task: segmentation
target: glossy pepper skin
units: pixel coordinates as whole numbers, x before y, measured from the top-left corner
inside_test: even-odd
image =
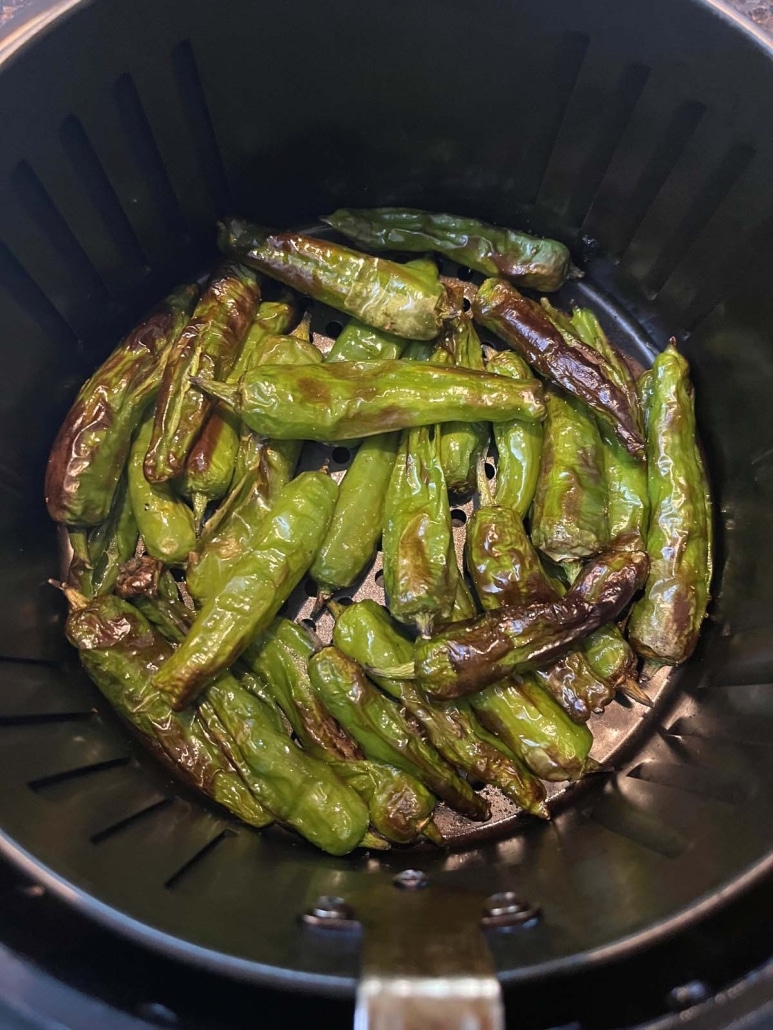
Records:
[[[127,468],[128,490],[132,509],[141,536],[149,553],[154,557],[172,566],[186,563],[189,553],[196,548],[196,535],[193,513],[168,483],[153,484],[148,481],[144,473],[144,459],[153,429],[152,415],[148,415],[141,425],[133,442]]]
[[[285,619],[277,619],[267,633],[249,647],[242,656],[285,714],[298,740],[309,754],[329,763],[339,776],[366,801],[373,827],[389,841],[400,844],[412,843],[425,831],[432,833],[430,822],[436,800],[417,779],[402,770],[366,760],[359,746],[332,716],[314,690],[309,679],[307,663],[316,650],[307,633],[299,626]]]
[[[635,401],[616,384],[605,363],[594,350],[574,335],[570,344],[539,305],[524,297],[502,279],[487,279],[480,287],[473,303],[473,315],[476,321],[496,334],[523,357],[534,370],[588,406],[606,423],[634,457],[644,458],[645,444],[640,411]]]
[[[689,376],[689,366],[672,341],[656,359],[652,368],[647,416],[648,436],[648,489],[652,509],[646,547],[652,563],[643,598],[634,606],[628,628],[629,640],[639,654],[670,664],[678,664],[686,660],[695,648],[708,603],[711,572],[711,513],[707,504],[708,486],[697,444],[693,392]]]
[[[586,407],[574,398],[549,390],[545,397],[547,408],[539,476],[532,509],[531,522],[532,539],[536,547],[557,562],[565,562],[599,553],[609,544],[608,498],[604,467],[604,449],[596,422]]]
[[[539,422],[545,413],[541,387],[536,380],[514,381],[501,376],[450,367],[438,367],[423,362],[399,360],[326,363],[316,370],[267,364],[234,386],[197,376],[193,381],[203,390],[229,403],[253,431],[272,438],[335,441],[449,421],[506,421],[516,418]]]
[[[139,532],[130,499],[126,477],[124,475],[119,483],[108,518],[104,522],[90,531],[88,539],[88,550],[91,566],[91,586],[94,594],[109,593],[115,585],[121,565],[132,557],[137,547]]]
[[[576,724],[537,683],[530,674],[522,675],[519,683],[505,682],[490,686],[471,698],[471,703],[477,715],[494,736],[524,762],[531,771],[542,779],[552,782],[579,779],[586,770],[588,756],[593,740],[588,726]]]
[[[369,819],[367,808],[358,795],[341,781],[331,769],[296,746],[286,732],[276,711],[268,704],[252,694],[230,675],[222,675],[209,688],[202,709],[203,718],[209,723],[212,710],[238,750],[252,778],[249,782],[261,804],[281,822],[291,827],[316,846],[333,855],[347,854],[358,845],[367,831]]]
[[[187,457],[213,408],[211,399],[192,387],[189,376],[195,374],[227,379],[254,317],[260,297],[258,282],[253,272],[238,265],[226,264],[213,274],[187,325],[168,355],[157,400],[154,427],[144,465],[146,478],[158,484],[183,474]]]
[[[121,716],[143,735],[194,785],[249,824],[261,828],[273,820],[251,793],[235,769],[199,726],[192,712],[178,713],[171,710],[168,699],[151,685],[151,677],[172,654],[172,646],[160,636],[131,604],[113,596],[103,595],[88,601],[76,594],[68,593],[71,609],[66,625],[67,638],[78,650],[82,664],[93,681]]]
[[[186,577],[187,587],[196,601],[202,603],[215,592],[223,582],[234,559],[249,549],[275,499],[292,478],[302,445],[301,441],[269,441],[258,445],[243,474],[217,512],[207,523],[196,547],[196,558],[190,562]],[[255,368],[259,367],[264,359],[277,363],[308,365],[321,364],[321,354],[310,342],[294,336],[269,335],[262,340],[259,351],[254,354]]]
[[[323,600],[331,596],[337,590],[351,586],[365,570],[374,558],[382,532],[386,495],[395,464],[400,433],[387,433],[367,438],[361,445],[340,484],[335,510],[326,536],[309,572],[320,589],[320,596]]]
[[[514,673],[531,669],[550,662],[602,625],[613,620],[628,604],[646,577],[649,562],[643,552],[611,550],[589,562],[576,584],[564,599],[498,609],[472,620],[456,624],[431,638],[418,640],[415,649],[415,678],[419,687],[438,700],[447,700],[473,693]],[[393,673],[401,678],[405,673],[397,668]]]
[[[312,685],[330,711],[358,742],[368,758],[394,765],[421,780],[427,788],[454,808],[469,818],[483,820],[489,817],[488,805],[437,753],[431,745],[419,737],[394,703],[383,696],[367,678],[360,666],[334,647],[325,647],[309,660],[308,667]]]
[[[488,448],[489,438],[489,422],[447,422],[441,427],[440,458],[450,495],[457,497],[468,497],[475,488],[478,461]],[[469,315],[464,313],[449,325],[443,340],[443,346],[448,353],[454,366],[484,372],[483,354],[480,340]]]
[[[367,249],[418,252],[434,250],[451,258],[470,268],[489,276],[503,276],[527,287],[547,292],[558,289],[567,277],[574,278],[581,274],[572,264],[568,249],[558,241],[537,237],[515,230],[496,227],[472,218],[407,208],[384,208],[371,209],[340,209],[322,220]]]
[[[543,423],[514,420],[495,424],[492,428],[497,451],[497,467],[495,491],[496,502],[499,506],[512,509],[524,519],[529,510],[536,490],[539,472],[543,438]],[[516,379],[530,379],[533,374],[524,360],[512,350],[492,354],[486,362],[486,369],[490,372]]]
[[[439,458],[439,433],[437,427],[423,427],[403,434],[385,500],[382,544],[384,583],[390,609],[396,620],[416,626],[422,633],[429,633],[435,620],[450,616],[454,604],[459,580],[446,484]]]
[[[426,276],[407,266],[366,255],[334,243],[295,233],[275,233],[232,217],[219,225],[218,245],[224,253],[319,301],[346,313],[373,327],[408,339],[427,340],[437,336],[445,320],[454,313],[447,289],[442,283],[431,284]]]
[[[155,676],[155,685],[168,693],[175,708],[184,708],[216,676],[231,665],[256,635],[267,628],[284,602],[308,570],[328,528],[337,495],[337,484],[325,474],[306,471],[284,488],[248,551],[232,564],[225,580],[217,591],[204,604],[183,644],[175,654]]]
[[[428,738],[441,756],[473,778],[495,785],[509,798],[529,812],[543,818],[548,818],[544,789],[541,783],[518,762],[501,750],[477,721],[469,708],[464,704],[430,705],[413,682],[380,678],[375,681],[421,723]],[[366,667],[393,666],[411,661],[413,649],[411,642],[397,632],[386,610],[371,600],[364,600],[347,607],[338,607],[332,641],[346,656]]]
[[[152,314],[127,336],[80,390],[54,441],[46,469],[45,496],[49,513],[54,520],[72,525],[95,526],[108,518],[113,498],[129,452],[132,436],[149,402],[153,400],[160,388],[166,354],[179,338],[199,293],[195,286],[186,286],[174,292]]]

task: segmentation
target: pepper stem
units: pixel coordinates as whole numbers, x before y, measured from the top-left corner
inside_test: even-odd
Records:
[[[495,502],[494,496],[486,473],[486,456],[482,455],[478,458],[476,470],[476,476],[477,486],[480,497],[480,507],[489,507],[494,506]]]
[[[195,387],[223,401],[231,407],[235,407],[238,401],[240,390],[238,386],[220,382],[196,375],[190,375],[189,380]]]
[[[435,823],[433,819],[429,818],[421,830],[422,835],[429,841],[439,847],[445,847],[448,843]]]
[[[637,702],[648,707],[653,707],[653,701],[639,685],[636,680],[629,678],[622,682],[617,688],[628,697]]]
[[[69,605],[72,610],[79,610],[87,607],[89,600],[85,595],[68,585],[52,578],[48,578],[48,582],[50,585],[64,593]]]
[[[380,667],[366,666],[366,672],[370,675],[380,678],[402,680],[412,680],[416,679],[414,662],[410,662],[395,666]]]

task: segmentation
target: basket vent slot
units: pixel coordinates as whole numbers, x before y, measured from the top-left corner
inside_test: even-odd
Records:
[[[733,805],[740,805],[748,799],[748,793],[744,787],[703,768],[667,762],[650,761],[638,765],[628,773],[629,777],[662,786],[682,790],[699,796]]]
[[[177,889],[187,877],[215,852],[226,839],[236,836],[235,830],[225,829],[216,836],[195,853],[191,858],[166,880],[164,887],[169,890]]]
[[[100,762],[73,768],[44,776],[29,782],[28,786],[35,792],[43,792],[51,788],[67,783],[84,779],[119,767],[128,765],[131,760],[129,756],[122,756]]]
[[[93,844],[99,844],[106,840],[115,836],[122,831],[155,813],[159,812],[172,804],[172,798],[162,798],[123,818],[118,821],[107,826],[93,834],[90,839]]]

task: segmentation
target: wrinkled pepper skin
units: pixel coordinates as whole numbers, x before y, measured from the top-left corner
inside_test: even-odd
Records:
[[[597,554],[609,544],[608,500],[607,485],[604,473],[604,449],[596,422],[586,407],[574,398],[548,390],[545,398],[547,407],[540,470],[532,509],[531,528],[534,545],[556,562],[565,562]]]
[[[603,443],[605,477],[608,495],[609,536],[612,541],[625,541],[634,549],[644,549],[649,517],[649,504],[646,463],[633,458],[602,420],[598,422]],[[593,312],[588,309],[576,309],[571,318],[572,328],[580,339],[599,353],[605,359],[616,384],[638,403],[635,381],[625,360],[609,342]]]
[[[218,678],[208,689],[203,714],[206,721],[209,707],[213,710],[237,748],[253,777],[249,783],[262,805],[284,824],[291,827],[316,846],[333,855],[347,854],[358,845],[367,831],[369,820],[367,808],[358,795],[341,781],[324,763],[304,753],[286,734],[277,715],[268,704],[251,694],[229,674]]]
[[[544,789],[539,781],[492,742],[487,733],[480,727],[471,711],[463,705],[430,706],[413,682],[390,680],[383,677],[375,681],[420,722],[431,742],[443,758],[472,777],[496,786],[508,797],[527,811],[542,818],[548,818]],[[370,599],[337,609],[332,641],[345,655],[367,668],[399,665],[412,660],[412,643],[397,632],[386,610]]]
[[[213,408],[211,399],[192,386],[189,375],[197,374],[217,378],[227,378],[254,318],[260,297],[260,290],[254,273],[238,265],[226,264],[213,274],[190,320],[168,355],[157,400],[154,427],[145,461],[145,475],[150,482],[159,483],[179,476],[183,473],[188,455]]]
[[[584,773],[593,738],[587,726],[575,723],[535,681],[531,675],[525,674],[519,683],[506,682],[491,686],[470,698],[473,708],[485,726],[537,776],[550,782],[579,779]]]
[[[440,446],[440,457],[449,493],[456,497],[468,497],[475,488],[478,461],[488,448],[489,438],[489,422],[460,423],[451,421],[442,426]],[[469,315],[463,314],[451,324],[445,334],[443,345],[450,355],[451,361],[456,367],[484,371],[483,353],[480,340]]]
[[[295,233],[271,233],[266,229],[232,218],[219,225],[218,244],[224,253],[315,299],[346,313],[373,327],[407,339],[428,340],[438,335],[446,319],[455,313],[446,287],[441,283],[431,284],[426,276],[407,266],[366,255],[334,243]]]
[[[331,712],[361,746],[368,758],[396,766],[421,780],[427,788],[456,810],[472,819],[485,820],[490,816],[488,806],[436,751],[415,732],[395,704],[387,698],[368,680],[360,666],[334,647],[326,647],[314,655],[308,663],[309,675],[314,688]]]
[[[177,713],[171,710],[168,699],[151,685],[151,677],[172,654],[172,646],[160,636],[130,603],[109,595],[102,595],[83,605],[83,599],[75,599],[66,623],[67,638],[78,649],[83,667],[100,690],[121,716],[155,745],[189,781],[250,825],[262,828],[273,820],[259,803],[221,752],[201,730],[191,712]]]
[[[499,228],[471,218],[407,208],[378,208],[374,209],[340,209],[322,220],[366,249],[417,252],[433,250],[452,258],[467,267],[489,276],[503,276],[526,287],[547,292],[558,289],[567,277],[574,278],[581,274],[573,267],[568,249],[558,241],[537,237],[511,229]]]
[[[418,686],[436,700],[448,700],[476,692],[513,674],[544,665],[564,653],[567,649],[619,615],[643,583],[648,569],[647,557],[643,552],[609,551],[588,563],[579,579],[564,599],[498,609],[472,620],[456,624],[431,638],[417,640],[415,650],[415,677]],[[397,669],[394,675],[403,676],[402,670]]]
[[[109,593],[115,585],[121,565],[132,557],[137,547],[139,531],[132,507],[127,484],[126,477],[122,477],[115,494],[110,513],[106,521],[90,531],[88,539],[88,550],[91,566],[91,585],[94,594]]]
[[[617,386],[600,356],[574,335],[570,345],[539,305],[526,298],[502,279],[487,279],[480,287],[473,303],[473,316],[477,322],[496,334],[523,357],[534,370],[591,408],[612,430],[633,457],[644,459],[645,445],[640,411],[635,401]]]
[[[524,519],[531,506],[538,480],[543,439],[543,423],[514,420],[495,424],[492,428],[497,451],[497,467],[495,493],[496,503],[502,507],[512,509]],[[486,369],[490,372],[516,379],[530,379],[533,374],[524,360],[513,351],[498,352],[487,360]]]
[[[187,586],[195,600],[201,603],[215,592],[223,581],[233,560],[250,548],[254,537],[279,493],[292,478],[302,445],[301,441],[269,441],[258,445],[244,472],[216,514],[207,523],[196,548],[196,560],[190,563],[186,577]],[[262,340],[259,352],[254,354],[254,367],[259,368],[264,359],[276,363],[307,365],[321,363],[321,354],[310,342],[292,336],[269,335]]]
[[[596,674],[617,689],[624,689],[628,683],[637,681],[637,661],[635,653],[623,636],[617,626],[611,624],[598,629],[583,642],[583,653]]]
[[[439,435],[437,427],[424,427],[403,434],[385,500],[382,544],[384,585],[392,615],[401,622],[414,625],[423,633],[429,632],[434,621],[451,615],[458,587],[459,574],[456,559],[447,490],[439,456]]]
[[[400,433],[388,433],[367,438],[361,445],[340,484],[336,506],[328,532],[309,572],[317,584],[323,599],[332,595],[335,591],[351,586],[372,562],[382,533],[386,496],[396,459]]]
[[[694,652],[708,603],[711,572],[711,512],[707,502],[708,486],[697,444],[693,391],[689,376],[689,366],[672,341],[653,363],[647,416],[648,434],[648,487],[651,509],[647,546],[651,566],[643,597],[633,608],[628,628],[628,638],[638,654],[670,664],[681,664]]]
[[[418,361],[388,360],[369,362],[333,362],[314,369],[267,364],[233,385],[198,376],[192,378],[199,388],[229,403],[253,431],[272,438],[335,441],[443,422],[509,421],[515,418],[539,422],[545,415],[542,386],[535,380],[522,381],[454,367],[439,367]]]
[[[132,509],[141,536],[149,553],[154,557],[170,565],[184,564],[196,546],[196,535],[193,513],[168,483],[152,484],[146,478],[144,472],[144,459],[153,428],[152,416],[148,416],[142,424],[132,445],[127,470],[129,495]]]
[[[427,828],[436,800],[418,780],[401,770],[365,760],[359,746],[331,715],[312,687],[306,664],[316,650],[307,633],[299,626],[285,619],[277,619],[269,630],[243,654],[243,658],[258,676],[288,719],[295,735],[308,753],[330,764],[336,773],[367,802],[372,826],[389,841],[399,844],[413,843]]]
[[[153,400],[160,389],[166,355],[176,343],[187,321],[198,294],[196,286],[186,286],[173,293],[149,317],[130,333],[80,390],[54,441],[46,469],[45,494],[49,514],[56,521],[74,525],[95,526],[108,518],[114,495],[128,456],[133,434],[149,402]]]
[[[169,694],[173,705],[179,710],[189,704],[204,687],[235,661],[253,638],[268,627],[280,608],[308,570],[329,526],[337,494],[337,484],[325,474],[306,471],[284,488],[255,537],[251,548],[232,564],[223,585],[204,604],[184,642],[175,654],[155,676],[155,685]]]

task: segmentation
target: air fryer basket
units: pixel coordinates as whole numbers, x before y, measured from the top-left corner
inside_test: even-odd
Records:
[[[390,4],[235,1],[216,7],[201,0],[83,0],[0,66],[0,323],[4,373],[0,390],[0,842],[4,852],[69,901],[110,926],[175,955],[256,980],[329,991],[352,991],[359,966],[356,936],[315,932],[298,918],[321,895],[341,896],[383,919],[431,927],[439,917],[438,893],[395,892],[391,878],[407,867],[423,870],[459,920],[479,918],[463,899],[511,889],[541,910],[541,918],[515,933],[488,935],[498,974],[504,981],[534,977],[643,946],[721,902],[770,870],[773,847],[773,685],[773,548],[767,522],[773,495],[773,293],[773,62],[766,44],[735,25],[719,3],[661,0],[637,6],[605,0],[489,0],[395,0]],[[334,207],[392,203],[464,212],[561,236],[589,272],[584,289],[617,339],[644,357],[675,334],[694,369],[701,429],[716,497],[717,569],[711,613],[698,654],[677,676],[646,723],[642,710],[622,710],[614,717],[630,736],[614,764],[565,797],[549,826],[521,821],[512,832],[445,853],[418,850],[332,859],[279,831],[256,834],[184,792],[135,747],[81,672],[62,635],[63,605],[45,581],[57,568],[56,536],[42,505],[42,471],[47,449],[78,384],[153,299],[212,260],[214,219],[229,209],[272,225],[307,224]]]

